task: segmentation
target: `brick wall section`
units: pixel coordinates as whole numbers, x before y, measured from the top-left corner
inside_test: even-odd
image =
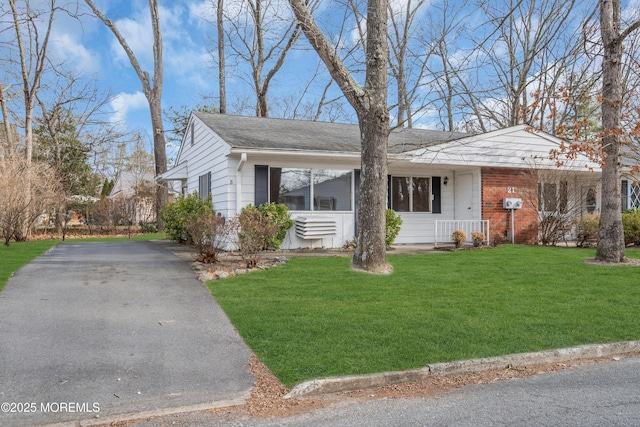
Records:
[[[523,208],[515,210],[515,243],[521,243],[532,244],[536,242],[538,218],[537,207],[537,175],[535,171],[518,169],[500,168],[482,168],[482,219],[490,221],[491,239],[497,234],[507,237],[507,231],[511,231],[511,211],[503,208],[503,198],[523,198]]]

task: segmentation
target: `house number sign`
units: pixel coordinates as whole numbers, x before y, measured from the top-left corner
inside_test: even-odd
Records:
[[[516,193],[516,187],[509,186],[508,188],[507,186],[507,193],[512,194],[512,193]]]

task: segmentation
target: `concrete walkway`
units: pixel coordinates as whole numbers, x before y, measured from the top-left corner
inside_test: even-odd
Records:
[[[185,262],[158,245],[150,242],[124,242],[120,243],[62,243],[23,268],[11,278],[0,297],[0,426],[25,426],[69,421],[111,419],[119,414],[147,412],[151,414],[167,413],[176,408],[201,409],[239,403],[247,397],[255,379],[249,372],[248,363],[251,353],[213,298]]]

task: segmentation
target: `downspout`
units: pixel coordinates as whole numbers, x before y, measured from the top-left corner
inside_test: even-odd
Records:
[[[242,174],[242,170],[247,160],[247,155],[244,151],[241,155],[240,161],[236,169],[237,172],[236,177],[236,215],[240,215],[241,205],[241,200],[242,182],[241,178]]]

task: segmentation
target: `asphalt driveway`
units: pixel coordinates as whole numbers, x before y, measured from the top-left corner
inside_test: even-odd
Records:
[[[20,426],[85,419],[106,420],[113,415],[173,408],[240,401],[247,397],[254,381],[248,367],[251,352],[239,336],[219,306],[186,263],[153,242],[123,242],[119,243],[62,243],[23,268],[12,277],[0,297],[0,426]]]

